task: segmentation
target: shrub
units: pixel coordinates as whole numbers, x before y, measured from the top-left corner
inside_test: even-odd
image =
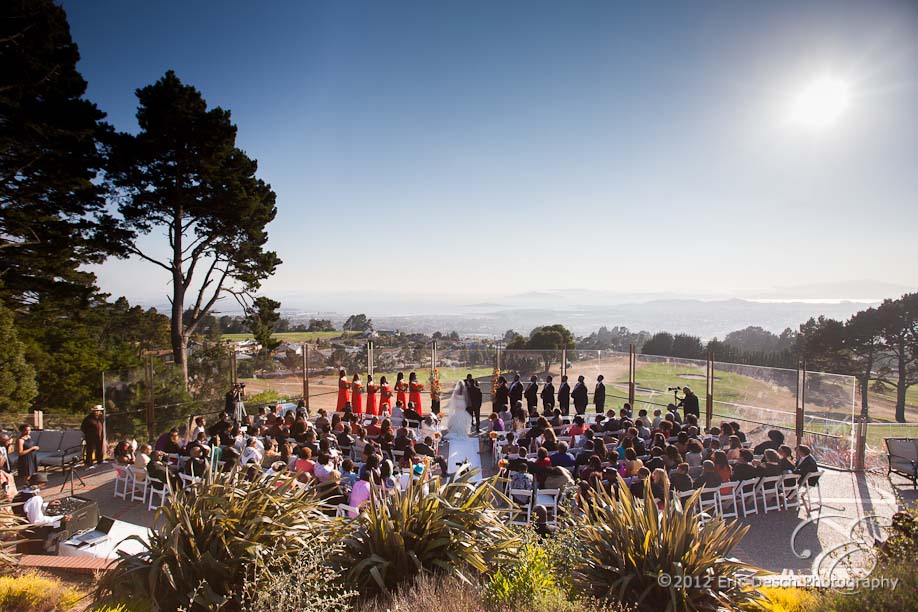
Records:
[[[511,605],[530,605],[539,598],[555,592],[563,595],[555,580],[552,564],[549,559],[547,551],[536,542],[529,542],[521,549],[519,557],[511,564],[504,568],[500,568],[491,577],[484,592],[484,600],[492,607],[503,609]]]
[[[584,549],[574,568],[574,582],[584,594],[634,603],[641,610],[689,611],[721,607],[731,609],[760,597],[755,591],[742,589],[733,579],[738,571],[759,572],[755,567],[725,559],[749,528],[715,518],[700,527],[698,516],[668,497],[659,511],[648,486],[644,500],[634,500],[623,480],[618,478],[618,500],[606,491],[595,493],[577,529]],[[660,575],[670,577],[670,584],[659,582]],[[680,588],[689,581],[699,588]]]
[[[327,561],[340,551],[340,544],[329,543],[298,551],[292,556],[281,555],[269,558],[284,560],[269,562],[255,570],[252,577],[246,581],[243,590],[244,610],[270,610],[274,612],[348,612],[357,592],[347,590],[340,580],[340,576],[327,565]]]
[[[901,612],[918,610],[918,576],[914,569],[914,562],[911,558],[881,563],[871,575],[870,578],[886,578],[889,582],[874,589],[864,588],[854,593],[834,591],[826,591],[815,606],[808,608],[814,612]]]
[[[493,480],[472,484],[473,472],[467,472],[444,483],[436,477],[424,487],[412,482],[405,492],[396,491],[380,500],[375,496],[360,516],[350,521],[339,562],[346,572],[346,582],[359,590],[362,596],[368,597],[395,590],[401,585],[424,573],[452,574],[468,581],[466,569],[484,573],[495,563],[507,558],[519,547],[518,539],[505,525],[494,501],[502,496],[493,486]]]
[[[813,609],[819,600],[818,594],[814,591],[798,588],[766,587],[760,587],[759,592],[763,596],[763,600],[755,602],[745,608],[751,612],[808,612]]]
[[[58,580],[33,573],[27,573],[20,576],[0,576],[0,610],[7,612],[60,612],[70,609],[83,597],[82,593],[61,584]]]
[[[327,518],[320,512],[317,498],[309,491],[300,491],[288,480],[278,487],[279,477],[250,483],[237,471],[212,475],[212,481],[179,491],[172,502],[157,510],[155,520],[157,527],[150,532],[147,551],[133,555],[124,554],[100,581],[98,596],[143,597],[153,601],[153,610],[204,609],[239,610],[241,603],[241,588],[246,578],[270,564],[288,562],[299,550],[311,548],[334,536]]]

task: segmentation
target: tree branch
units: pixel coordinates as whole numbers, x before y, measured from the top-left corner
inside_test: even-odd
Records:
[[[148,256],[142,252],[134,245],[128,246],[128,251],[140,257],[145,260],[157,265],[161,267],[165,270],[171,273],[173,272],[173,268],[160,261],[152,258]]]

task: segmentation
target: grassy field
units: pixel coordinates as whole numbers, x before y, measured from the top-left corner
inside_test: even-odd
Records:
[[[320,340],[328,340],[337,338],[357,336],[360,332],[350,332],[333,331],[329,332],[286,332],[273,334],[274,338],[287,342],[314,342]],[[223,334],[222,338],[229,341],[236,342],[253,339],[252,333],[237,333],[235,334]]]

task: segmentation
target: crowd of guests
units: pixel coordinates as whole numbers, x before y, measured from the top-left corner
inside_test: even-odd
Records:
[[[432,473],[447,474],[447,462],[438,453],[440,433],[435,415],[418,418],[419,427],[409,427],[411,410],[402,408],[400,400],[391,415],[370,416],[353,412],[346,405],[343,413],[328,413],[320,408],[315,418],[311,418],[303,403],[291,410],[265,408],[255,415],[246,415],[241,422],[224,412],[215,423],[208,423],[204,415],[193,418],[186,427],[173,429],[160,435],[152,444],[138,444],[132,440],[122,440],[115,445],[113,456],[118,464],[134,467],[135,480],[152,477],[151,486],[158,491],[168,482],[174,487],[182,486],[182,481],[205,476],[211,470],[230,471],[239,465],[250,479],[284,473],[304,484],[313,483],[329,507],[345,504],[356,507],[369,500],[370,482],[386,495],[406,486],[409,479],[426,478]]]
[[[793,450],[784,443],[784,434],[778,430],[770,430],[765,441],[751,448],[739,423],[725,422],[705,432],[694,412],[682,413],[671,403],[665,412],[657,408],[650,416],[645,409],[634,413],[627,402],[621,410],[598,415],[591,424],[579,413],[569,425],[558,408],[535,416],[518,402],[515,407],[491,414],[490,422],[503,476],[508,478],[512,489],[554,489],[575,486],[578,501],[585,504],[594,492],[603,489],[616,495],[618,476],[623,477],[634,497],[643,498],[648,486],[658,503],[663,504],[665,491],[683,492],[701,488],[716,488],[726,483],[791,473],[798,474],[801,481],[819,469],[809,447],[802,445]],[[559,435],[572,441],[559,440]]]

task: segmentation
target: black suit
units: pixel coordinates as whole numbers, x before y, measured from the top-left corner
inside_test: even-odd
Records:
[[[555,392],[554,385],[549,382],[544,385],[541,394],[543,404],[543,408],[546,412],[553,408],[555,404]]]
[[[526,387],[524,394],[523,394],[526,400],[527,409],[530,415],[537,411],[538,399],[538,382],[529,382]]]
[[[577,381],[571,394],[577,415],[581,415],[584,414],[588,403],[588,390],[583,382]]]
[[[758,468],[746,463],[739,462],[733,465],[732,473],[731,477],[733,481],[740,481],[753,479],[764,475],[764,471],[762,468]]]
[[[569,415],[570,409],[570,400],[571,396],[569,382],[564,381],[560,383],[558,390],[558,402],[562,415],[566,416]]]
[[[680,404],[683,408],[683,414],[686,416],[690,414],[694,415],[696,417],[700,417],[699,398],[693,393],[688,393],[680,402]]]
[[[496,388],[492,402],[494,411],[497,412],[503,412],[508,409],[509,397],[509,390],[506,384],[501,384]]]
[[[597,382],[594,392],[594,401],[596,413],[600,414],[604,412],[604,408],[606,392],[605,388],[604,383],[600,381],[601,382]]]
[[[796,474],[800,475],[799,483],[804,484],[807,475],[818,471],[818,465],[815,459],[811,454],[798,459],[794,472]]]
[[[467,396],[472,416],[476,433],[480,431],[481,409],[483,398],[482,392],[479,386],[475,385],[471,385],[467,387]]]
[[[521,402],[523,398],[523,384],[519,381],[515,380],[510,384],[509,389],[509,398],[511,407],[516,404],[515,403],[519,401]]]

